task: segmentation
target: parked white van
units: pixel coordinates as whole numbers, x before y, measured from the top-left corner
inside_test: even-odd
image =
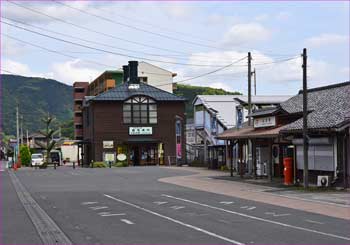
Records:
[[[43,165],[44,161],[43,154],[39,153],[34,153],[36,154],[32,154],[31,157],[31,165],[34,166],[39,166]]]

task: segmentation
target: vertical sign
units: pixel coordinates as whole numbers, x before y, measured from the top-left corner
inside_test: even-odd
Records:
[[[181,137],[181,130],[182,132],[181,126],[181,122],[180,120],[176,120],[176,155],[177,159],[181,159],[182,158],[182,154],[181,141],[182,140]]]

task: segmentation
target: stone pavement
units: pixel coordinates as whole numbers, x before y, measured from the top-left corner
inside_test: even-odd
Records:
[[[194,189],[245,199],[281,206],[320,214],[338,218],[350,220],[350,194],[348,191],[340,192],[305,192],[278,188],[242,182],[224,180],[216,178],[225,175],[225,173],[220,171],[210,170],[203,168],[185,167],[181,167],[181,169],[193,172],[193,175],[162,178],[158,181],[169,183]],[[178,168],[176,167],[164,167],[167,168]]]

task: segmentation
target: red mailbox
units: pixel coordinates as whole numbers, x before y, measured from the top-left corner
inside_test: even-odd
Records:
[[[284,184],[287,185],[292,185],[293,183],[293,159],[291,157],[287,157],[283,159],[284,169]]]

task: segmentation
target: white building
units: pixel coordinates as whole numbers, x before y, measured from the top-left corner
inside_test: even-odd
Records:
[[[147,83],[153,86],[171,93],[173,93],[173,79],[177,74],[159,67],[143,61],[138,63],[138,77],[140,77],[140,81],[146,83]]]

